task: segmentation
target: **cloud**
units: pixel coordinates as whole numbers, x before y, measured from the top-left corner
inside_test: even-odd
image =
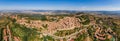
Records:
[[[103,10],[107,11],[111,11],[120,10],[120,8],[118,7],[88,7],[84,6],[77,9],[78,10],[84,10],[97,11]]]

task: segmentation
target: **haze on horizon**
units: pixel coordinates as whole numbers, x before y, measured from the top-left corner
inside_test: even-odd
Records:
[[[120,0],[0,0],[0,10],[104,10],[111,11],[116,10],[120,10]]]

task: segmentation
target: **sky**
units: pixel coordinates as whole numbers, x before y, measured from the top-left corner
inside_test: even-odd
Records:
[[[111,11],[112,10],[120,10],[120,0],[0,0],[0,10],[107,10]]]

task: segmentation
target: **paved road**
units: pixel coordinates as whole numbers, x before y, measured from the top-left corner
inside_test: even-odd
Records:
[[[55,39],[60,39],[72,37],[72,36],[77,34],[84,30],[86,30],[86,28],[85,28],[83,29],[82,29],[79,31],[67,36],[62,37],[54,35],[48,33],[46,34],[47,33],[42,33],[43,35],[47,35],[51,36]]]

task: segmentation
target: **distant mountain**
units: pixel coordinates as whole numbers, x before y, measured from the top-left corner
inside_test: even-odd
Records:
[[[107,15],[120,15],[120,11],[94,11],[96,12]]]
[[[82,12],[90,14],[99,14],[112,15],[120,15],[120,11],[83,11],[71,10],[0,10],[0,12],[7,13],[5,12],[10,13],[8,12],[13,13],[26,13],[30,14],[28,13],[32,14],[30,13],[35,14],[74,14],[80,12]]]

